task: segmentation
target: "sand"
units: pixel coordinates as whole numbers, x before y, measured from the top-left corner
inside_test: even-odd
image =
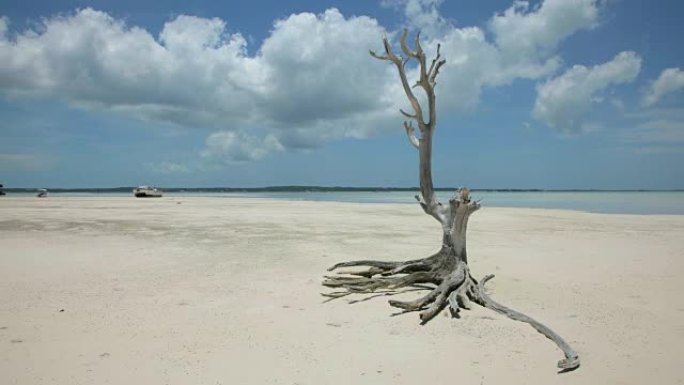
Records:
[[[396,260],[424,257],[436,250],[441,239],[438,224],[416,206],[283,201],[248,198],[202,198],[168,197],[150,200],[118,197],[66,198],[52,196],[46,199],[5,197],[0,200],[0,384],[536,384],[684,384],[681,365],[684,354],[684,216],[607,215],[555,210],[484,208],[472,217],[469,228],[469,260],[475,277],[496,273],[490,288],[495,299],[547,323],[567,340],[581,355],[582,366],[574,372],[558,375],[554,366],[561,355],[554,345],[527,325],[509,320],[487,309],[476,308],[455,319],[442,315],[421,327],[416,313],[392,317],[394,311],[383,297],[351,305],[343,299],[323,304],[320,282],[327,266],[342,260],[370,258]]]

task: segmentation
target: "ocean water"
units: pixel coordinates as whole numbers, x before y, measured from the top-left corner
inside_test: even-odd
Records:
[[[635,214],[684,214],[684,191],[668,192],[604,192],[600,191],[584,192],[514,192],[476,191],[471,193],[472,199],[479,200],[484,207],[507,207],[530,208],[563,209],[602,213]],[[255,197],[296,200],[349,202],[360,203],[394,203],[417,204],[414,197],[418,192],[400,191],[386,192],[278,192],[258,193],[224,194],[228,196]],[[441,202],[446,203],[453,193],[444,191],[438,191],[437,195]]]
[[[633,191],[600,191],[564,192],[558,191],[536,192],[517,192],[475,191],[471,193],[472,199],[481,200],[483,207],[505,207],[562,209],[601,213],[632,214],[684,214],[684,191]],[[263,198],[306,201],[328,201],[335,202],[417,204],[414,196],[418,191],[348,192],[249,192],[245,193],[199,192],[164,192],[164,197],[203,197],[228,198],[234,197],[249,198]],[[109,192],[91,193],[62,192],[64,193],[51,193],[50,196],[77,197],[111,196],[116,197],[133,197],[131,193]],[[453,193],[442,191],[437,191],[438,198],[446,203]],[[18,193],[10,195],[31,197],[33,193]]]

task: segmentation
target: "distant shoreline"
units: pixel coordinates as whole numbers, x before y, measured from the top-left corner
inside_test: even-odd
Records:
[[[387,192],[419,192],[419,187],[355,187],[335,186],[331,187],[325,186],[278,186],[256,187],[166,187],[156,186],[165,192],[225,193],[294,192]],[[535,188],[525,189],[497,188],[485,189],[474,188],[470,191],[477,192],[595,192],[683,192],[684,189],[539,189]],[[47,188],[50,192],[59,193],[114,193],[131,192],[135,185],[125,187],[101,188]],[[47,187],[23,187],[11,188],[5,187],[4,191],[11,193],[27,193],[34,192],[39,188]],[[458,187],[435,188],[436,191],[455,191]]]
[[[473,197],[488,207],[517,207],[551,209],[561,209],[600,213],[629,214],[653,214],[684,215],[684,190],[581,190],[501,189],[478,189],[473,191]],[[266,198],[290,201],[304,201],[390,204],[392,203],[415,204],[414,196],[420,195],[418,188],[376,187],[332,187],[310,186],[275,186],[256,188],[161,188],[164,198],[185,198],[196,197],[219,198],[235,197],[254,198]],[[133,198],[133,188],[121,187],[120,188],[74,189],[48,189],[50,197],[60,197],[69,198],[90,197],[95,199],[109,197],[126,197]],[[35,197],[38,189],[14,189],[7,192],[7,197]],[[441,188],[436,191],[437,198],[447,202],[453,195],[455,188]]]

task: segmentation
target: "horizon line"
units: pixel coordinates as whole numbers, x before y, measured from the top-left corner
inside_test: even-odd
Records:
[[[202,187],[154,186],[169,192],[181,192],[185,191],[196,192],[320,192],[366,192],[389,191],[420,191],[418,186],[405,187],[391,186],[331,186],[309,185],[270,185],[272,186],[250,187]],[[671,189],[612,189],[590,188],[469,188],[474,192],[683,192],[684,189],[675,188]],[[5,192],[31,192],[43,188],[57,192],[121,192],[131,190],[138,186],[119,186],[115,187],[4,187]],[[459,187],[435,187],[434,191],[456,191]]]

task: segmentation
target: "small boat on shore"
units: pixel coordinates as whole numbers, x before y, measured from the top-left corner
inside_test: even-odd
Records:
[[[46,198],[48,195],[48,190],[46,189],[38,189],[38,193],[37,193],[36,197],[41,198]]]
[[[143,186],[139,186],[133,190],[134,196],[140,198],[154,197],[152,198],[161,197],[162,197],[162,191],[156,188],[157,187]]]

